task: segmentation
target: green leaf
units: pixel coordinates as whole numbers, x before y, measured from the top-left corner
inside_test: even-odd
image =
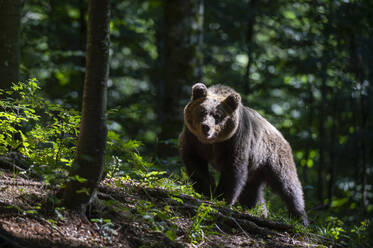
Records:
[[[294,12],[287,10],[283,12],[284,17],[288,19],[292,19],[290,20],[296,19],[296,16]]]
[[[103,219],[103,222],[107,224],[112,224],[112,223],[111,219]]]
[[[165,233],[168,238],[173,241],[174,240],[177,238],[177,235],[175,231],[173,230],[167,230],[166,233]]]
[[[76,191],[77,194],[86,194],[88,196],[90,195],[90,191],[89,188],[83,187],[85,188],[81,188],[81,189]]]
[[[87,181],[88,180],[84,178],[79,176],[80,175],[76,175],[75,174],[74,179],[80,183],[83,183]]]
[[[25,213],[30,214],[35,214],[38,212],[35,210],[28,210],[26,211],[25,212]]]
[[[344,205],[344,204],[348,202],[348,198],[342,198],[340,199],[334,199],[331,204],[331,207],[335,208],[336,207],[340,207]]]
[[[179,203],[183,204],[183,200],[182,199],[177,197],[171,196],[171,199],[174,200]]]

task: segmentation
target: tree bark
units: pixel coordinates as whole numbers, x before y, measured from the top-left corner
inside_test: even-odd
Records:
[[[183,108],[190,96],[191,85],[201,80],[202,76],[202,55],[203,25],[203,0],[165,0],[164,5],[165,31],[165,54],[164,81],[161,90],[161,105],[162,119],[160,119],[161,127],[161,131],[159,137],[160,141],[167,141],[170,139],[176,139],[178,134],[182,130],[183,116]],[[168,145],[160,145],[160,154],[165,156],[176,155],[176,147]]]
[[[250,92],[251,85],[250,84],[250,72],[253,59],[252,57],[253,53],[253,45],[254,27],[256,20],[256,16],[257,6],[258,0],[251,0],[249,3],[249,8],[250,14],[248,19],[247,28],[246,40],[247,44],[247,49],[248,60],[243,82],[244,94],[245,96],[249,94]]]
[[[321,90],[321,98],[319,114],[319,125],[318,129],[319,133],[319,162],[317,172],[317,197],[321,205],[323,205],[324,195],[324,179],[325,157],[325,150],[326,146],[325,131],[325,125],[324,125],[326,117],[325,109],[326,103],[327,105],[326,98],[327,91],[326,80],[327,82],[326,62],[322,62],[326,64],[324,65],[322,69],[323,77],[322,75]],[[326,59],[325,57],[324,60]]]
[[[87,8],[86,4],[84,0],[79,0],[79,27],[80,31],[79,38],[79,48],[83,53],[86,52],[87,36],[87,23],[85,19],[85,16],[87,12]],[[84,86],[84,80],[85,76],[84,72],[79,72],[79,77],[81,80],[80,84],[78,89],[79,97],[78,99],[82,99],[82,90]],[[84,68],[86,61],[86,59],[83,55],[79,60],[78,65],[83,68]]]
[[[369,85],[364,85],[365,74],[363,65],[363,61],[362,56],[359,51],[359,44],[357,40],[353,34],[352,34],[350,38],[351,42],[350,51],[351,63],[353,72],[355,75],[356,81],[359,85],[359,94],[356,100],[357,131],[358,137],[358,149],[360,150],[361,158],[361,163],[362,167],[361,171],[361,175],[357,176],[361,178],[361,196],[362,194],[361,203],[363,212],[366,212],[368,203],[367,188],[367,169],[366,136],[366,127],[369,114],[368,110],[367,99],[368,89]]]
[[[365,213],[366,213],[368,205],[367,179],[368,173],[367,162],[366,143],[365,138],[366,140],[365,132],[366,134],[366,125],[368,117],[368,114],[366,100],[366,95],[361,94],[360,98],[361,112],[361,116],[362,120],[361,125],[361,135],[360,139],[361,144],[362,164],[363,165],[361,177],[362,189],[361,188],[362,197],[361,202],[364,214]]]
[[[76,157],[70,175],[72,178],[78,176],[87,180],[84,183],[77,180],[71,180],[67,185],[64,194],[64,202],[67,207],[84,211],[86,207],[90,202],[94,195],[102,176],[104,165],[104,153],[105,149],[107,132],[106,125],[106,98],[107,84],[109,69],[108,65],[109,53],[109,46],[110,0],[89,0],[88,17],[88,25],[86,63],[86,72],[84,85],[82,109],[82,117]]]
[[[330,24],[326,23],[323,27],[323,33],[324,37],[323,44],[323,48],[321,66],[321,84],[320,86],[321,96],[319,114],[318,132],[319,138],[319,161],[317,175],[317,197],[321,205],[325,208],[324,202],[325,180],[325,170],[326,166],[325,159],[326,146],[325,123],[327,118],[326,107],[328,103],[327,99],[327,95],[328,85],[327,87],[328,75],[327,71],[331,60],[331,56],[329,43],[328,38],[330,34]],[[329,9],[331,9],[331,5],[329,5]]]
[[[308,161],[310,157],[310,153],[313,141],[312,134],[312,130],[314,115],[314,99],[311,82],[310,82],[308,78],[307,82],[307,86],[308,96],[306,102],[307,100],[307,109],[308,107],[307,114],[307,132],[309,137],[308,138],[305,149],[305,153],[304,158],[306,162],[306,163],[303,169],[303,179],[306,185],[309,184],[309,174]],[[304,191],[305,195],[307,196],[308,192]]]
[[[16,83],[19,79],[20,53],[20,44],[19,40],[21,24],[21,11],[23,6],[24,0],[0,0],[0,68],[0,89],[6,89],[10,87],[12,82]]]
[[[331,136],[331,140],[329,150],[330,163],[329,168],[329,175],[330,177],[328,183],[328,199],[327,208],[331,207],[334,195],[335,184],[336,178],[336,161],[335,150],[337,139],[337,132],[338,132],[337,128],[339,125],[339,116],[340,116],[338,112],[338,96],[339,90],[337,90],[334,94],[333,104],[332,109],[332,119]]]

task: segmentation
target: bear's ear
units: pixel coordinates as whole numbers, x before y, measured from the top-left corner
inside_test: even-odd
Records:
[[[241,103],[241,99],[240,95],[236,93],[233,93],[231,94],[227,97],[224,99],[224,103],[228,105],[233,111],[236,110],[240,103]]]
[[[192,100],[195,100],[200,98],[208,96],[207,95],[207,87],[202,83],[197,83],[193,85],[192,90]]]

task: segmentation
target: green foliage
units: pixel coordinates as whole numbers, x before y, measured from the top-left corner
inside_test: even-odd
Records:
[[[370,221],[369,220],[365,220],[360,222],[360,225],[356,225],[350,230],[350,234],[349,236],[351,240],[352,243],[357,246],[361,246],[367,243],[368,237],[368,227],[370,223]]]
[[[173,240],[177,237],[176,232],[178,231],[178,227],[170,221],[175,218],[171,208],[167,205],[164,206],[163,209],[157,208],[152,202],[148,201],[140,200],[136,206],[136,210],[145,222],[149,224],[151,228],[155,231],[165,233],[166,236],[172,240]]]
[[[251,215],[258,216],[263,216],[264,212],[263,211],[262,204],[257,204],[256,206],[250,209],[249,209],[248,213]],[[270,207],[270,203],[266,203],[266,207],[268,212],[270,212],[271,208]]]
[[[343,222],[339,219],[337,217],[329,216],[326,220],[327,225],[325,229],[325,234],[337,240],[340,238],[341,234],[345,232],[345,231],[343,228]]]
[[[40,176],[47,182],[59,183],[62,184],[67,179],[68,171],[72,164],[76,148],[77,138],[79,134],[80,115],[79,112],[72,109],[68,109],[58,104],[51,103],[42,97],[40,94],[38,83],[35,78],[23,83],[18,83],[13,85],[10,91],[0,91],[1,96],[0,105],[1,110],[0,115],[0,155],[5,155],[11,151],[18,151],[22,154],[29,160],[31,165],[29,170]],[[105,170],[110,177],[127,175],[138,178],[151,181],[156,178],[160,178],[165,172],[154,170],[155,165],[149,162],[139,155],[139,150],[142,144],[141,142],[134,140],[126,140],[113,130],[109,130],[108,135]],[[86,179],[77,176],[69,179],[84,182]]]
[[[346,243],[351,247],[369,247],[368,240],[368,228],[370,221],[366,220],[360,222],[359,225],[354,225],[350,226],[349,224],[345,223],[337,217],[331,216],[326,217],[326,223],[322,223],[318,226],[318,230],[321,234],[331,238],[335,240],[342,240]]]
[[[46,182],[62,183],[67,179],[68,171],[73,161],[76,148],[76,143],[79,132],[80,115],[77,111],[65,108],[58,104],[53,104],[41,97],[36,79],[32,79],[24,83],[14,84],[11,90],[5,92],[1,91],[3,97],[0,103],[2,108],[1,117],[0,135],[1,141],[0,145],[1,155],[16,149],[29,159],[32,165],[29,170],[43,177]],[[177,184],[175,179],[166,176],[166,171],[157,171],[157,165],[140,156],[141,142],[125,138],[113,130],[108,130],[105,172],[110,177],[125,177],[138,179],[152,187],[159,186],[167,188],[177,188],[180,192],[192,194],[193,191],[190,184]],[[87,180],[76,176],[69,179],[81,182]],[[20,134],[20,139],[15,139],[16,134]]]
[[[100,234],[104,237],[108,239],[110,239],[111,234],[118,235],[117,231],[114,229],[114,225],[111,220],[111,219],[93,218],[92,217],[91,221],[96,227]]]
[[[106,169],[108,176],[113,177],[118,176],[122,176],[128,173],[135,175],[140,174],[144,171],[146,171],[154,165],[146,161],[139,155],[139,149],[143,143],[135,140],[124,141],[123,137],[120,137],[120,135],[112,130],[109,129],[107,139],[107,149],[106,162],[107,166]]]
[[[108,177],[113,178],[119,177],[125,180],[135,179],[140,182],[149,187],[160,187],[170,191],[176,194],[180,193],[190,195],[199,198],[202,196],[194,191],[191,184],[185,176],[185,180],[180,180],[180,174],[171,174],[171,175],[155,162],[149,162],[147,158],[142,157],[140,153],[143,143],[135,140],[126,140],[117,133],[109,129],[108,136],[106,158],[106,165],[105,170]]]
[[[25,84],[14,84],[10,90],[5,91],[0,89],[0,106],[1,110],[0,115],[0,154],[5,155],[8,151],[12,151],[18,149],[24,154],[28,154],[30,144],[21,128],[25,122],[40,119],[32,107],[35,98],[34,95],[37,88],[36,80],[32,79]],[[14,138],[18,136],[18,139]]]
[[[26,157],[31,163],[30,170],[44,178],[45,182],[54,181],[61,183],[60,179],[67,176],[67,170],[71,165],[76,147],[76,139],[79,133],[80,113],[71,109],[67,109],[58,104],[51,103],[40,96],[38,84],[35,78],[23,83],[12,84],[11,90],[1,92],[2,100],[0,100],[0,105],[2,109],[0,121],[1,122],[0,133],[0,153],[4,155],[10,151],[18,151]]]
[[[192,220],[192,225],[188,233],[188,237],[191,243],[193,244],[197,244],[205,239],[205,235],[209,233],[214,233],[212,232],[212,228],[214,225],[213,221],[214,219],[212,215],[211,215],[215,210],[210,206],[212,205],[205,205],[203,202],[198,208],[196,213],[193,217]],[[205,223],[211,223],[207,225]]]
[[[15,209],[17,210],[19,214],[24,215],[38,215],[41,208],[41,203],[38,203],[34,206],[27,206],[27,208],[25,208],[17,206],[10,205],[6,206],[6,208],[11,209]]]

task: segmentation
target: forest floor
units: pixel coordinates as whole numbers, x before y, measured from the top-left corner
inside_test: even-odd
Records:
[[[160,188],[147,186],[134,180],[106,179],[101,183],[97,195],[99,199],[88,212],[87,217],[67,210],[58,206],[58,200],[55,196],[56,190],[45,184],[31,179],[27,179],[19,175],[15,176],[5,171],[0,171],[0,247],[62,247],[66,248],[75,247],[178,247],[340,247],[339,245],[323,237],[306,232],[300,233],[294,230],[291,226],[241,213],[222,206],[214,206],[208,201],[196,199],[192,197]]]

